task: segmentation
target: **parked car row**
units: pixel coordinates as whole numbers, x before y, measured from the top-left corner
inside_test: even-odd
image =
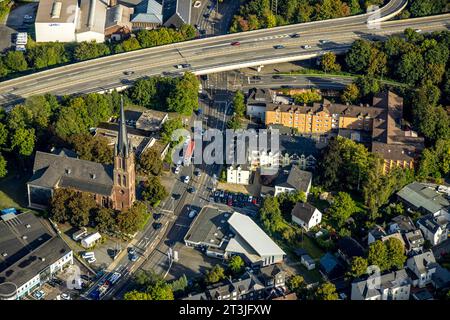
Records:
[[[213,197],[215,202],[225,203],[229,206],[237,207],[258,206],[261,204],[261,198],[256,196],[248,195],[241,193],[230,192],[222,190],[218,190],[214,192]]]

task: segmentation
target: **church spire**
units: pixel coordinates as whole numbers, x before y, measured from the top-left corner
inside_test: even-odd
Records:
[[[116,147],[116,155],[118,155],[126,158],[129,154],[129,149],[127,133],[126,126],[124,110],[123,105],[123,98],[121,95],[121,104],[120,111],[119,126],[118,141]]]

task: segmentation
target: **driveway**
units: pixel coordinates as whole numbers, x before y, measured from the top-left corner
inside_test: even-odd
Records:
[[[27,3],[16,7],[11,11],[5,22],[0,23],[0,53],[11,47],[13,43],[12,38],[13,34],[20,32],[28,32],[34,33],[34,24],[25,24],[22,18],[26,15],[30,15],[34,17],[37,11],[38,3]]]

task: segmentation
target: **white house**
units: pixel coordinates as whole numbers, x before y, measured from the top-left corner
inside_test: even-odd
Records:
[[[437,264],[434,256],[432,251],[430,250],[420,254],[416,255],[412,257],[407,260],[407,266],[415,275],[418,279],[413,279],[413,285],[416,286],[423,287],[430,283],[431,283],[433,274],[436,272]]]
[[[275,95],[272,91],[268,89],[253,88],[249,90],[247,99],[246,112],[247,116],[251,118],[258,118],[265,122],[265,117],[266,107],[267,103],[273,102]]]
[[[423,232],[424,238],[428,240],[433,246],[438,244],[442,242],[447,238],[448,232],[447,227],[448,229],[448,220],[443,216],[434,217],[433,215],[429,214],[425,216],[418,219],[416,223],[419,228]]]
[[[240,184],[244,185],[248,185],[250,180],[251,172],[247,167],[248,166],[240,165],[234,166],[232,165],[227,168],[227,183]]]
[[[407,274],[405,268],[400,270],[385,274],[379,277],[379,283],[374,282],[372,278],[356,281],[352,283],[351,294],[351,300],[409,300],[410,294],[411,281]]]
[[[298,202],[293,208],[291,213],[292,221],[297,224],[301,226],[308,231],[313,227],[320,224],[322,217],[322,213],[318,209],[311,205],[307,203]]]
[[[280,174],[275,184],[275,196],[285,192],[291,192],[300,191],[304,192],[307,197],[311,188],[312,180],[312,173],[310,172],[301,170],[298,166],[292,166],[289,171],[285,170]]]
[[[49,42],[53,41],[66,42],[72,42],[76,40],[75,36],[75,32],[80,12],[77,0],[62,0],[58,1],[54,0],[40,0],[35,21],[35,33],[37,42]]]

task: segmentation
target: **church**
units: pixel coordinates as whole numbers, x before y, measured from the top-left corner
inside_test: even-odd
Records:
[[[114,165],[107,165],[80,159],[69,152],[62,151],[56,154],[37,151],[33,167],[33,175],[27,183],[28,199],[29,208],[40,209],[47,209],[55,189],[64,188],[91,194],[99,206],[110,208],[121,211],[130,208],[136,199],[135,156],[134,151],[130,149],[130,143],[128,139],[123,104],[122,100],[120,112],[118,139],[114,147]]]

